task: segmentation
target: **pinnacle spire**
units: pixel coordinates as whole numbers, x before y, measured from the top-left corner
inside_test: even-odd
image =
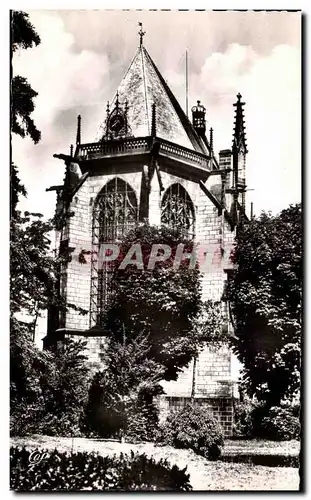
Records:
[[[239,92],[237,95],[237,101],[232,105],[236,108],[235,111],[234,131],[233,136],[233,149],[240,151],[244,151],[245,155],[248,151],[247,149],[245,129],[244,114],[244,109],[245,102],[241,102],[241,96]]]
[[[213,142],[213,128],[210,128],[210,153],[213,158],[214,153]]]
[[[76,141],[76,145],[82,144],[81,143],[81,115],[78,115],[77,120],[77,128]]]

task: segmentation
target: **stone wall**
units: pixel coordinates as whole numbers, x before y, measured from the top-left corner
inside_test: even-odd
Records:
[[[206,250],[210,264],[203,274],[202,282],[204,299],[221,300],[226,275],[224,271],[228,264],[228,254],[234,239],[234,232],[215,206],[202,190],[197,180],[188,175],[178,176],[163,164],[160,167],[164,191],[160,191],[159,183],[155,172],[152,180],[149,201],[149,219],[151,224],[160,224],[161,216],[161,200],[167,188],[172,184],[178,182],[185,188],[192,200],[195,212],[195,227],[196,239]],[[133,169],[128,165],[128,172],[118,173],[107,168],[103,174],[88,177],[74,197],[70,209],[74,214],[69,220],[69,246],[75,249],[66,272],[66,287],[67,303],[72,303],[90,311],[91,273],[91,257],[85,254],[86,263],[80,263],[78,257],[81,250],[92,250],[92,212],[97,195],[106,183],[116,176],[129,183],[135,192],[139,204],[141,181],[141,166],[133,165]],[[196,362],[195,377],[195,399],[198,404],[203,404],[212,409],[214,413],[221,415],[221,420],[229,436],[232,424],[232,385],[230,381],[231,373],[231,351],[225,347],[217,350],[206,345]],[[191,396],[193,380],[193,362],[185,368],[176,382],[162,383],[166,393],[162,403],[165,413],[171,406],[176,407]],[[66,315],[66,329],[85,330],[91,327],[89,312],[84,316],[71,309]],[[95,367],[99,362],[98,353],[101,340],[97,337],[88,338],[89,355]],[[220,176],[211,175],[206,184],[207,188],[220,181]],[[225,251],[223,256],[221,252],[222,247]]]
[[[212,413],[215,418],[217,418],[223,428],[225,437],[229,437],[232,436],[233,415],[233,401],[232,397],[224,398],[205,398],[195,397],[192,401],[192,403],[201,407]],[[158,402],[160,413],[160,422],[164,421],[170,411],[177,411],[192,400],[190,397],[178,397],[170,396],[164,398],[160,397]]]

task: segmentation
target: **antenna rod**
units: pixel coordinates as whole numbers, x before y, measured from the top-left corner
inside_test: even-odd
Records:
[[[186,115],[188,119],[188,52],[186,49]]]

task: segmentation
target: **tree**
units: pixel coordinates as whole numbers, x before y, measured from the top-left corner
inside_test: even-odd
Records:
[[[153,403],[153,397],[161,394],[163,390],[159,383],[163,376],[163,372],[156,362],[148,357],[150,346],[147,339],[141,336],[131,340],[126,339],[125,334],[122,343],[111,339],[102,350],[101,357],[105,367],[103,371],[97,372],[94,377],[90,389],[85,421],[87,429],[103,437],[121,437],[125,435],[131,438],[151,440],[158,421],[158,412]]]
[[[10,209],[10,214],[11,218],[17,216],[16,209],[19,199],[20,195],[27,197],[27,192],[25,186],[22,184],[18,174],[18,169],[16,165],[12,162],[11,164],[10,179],[11,190]]]
[[[34,110],[34,100],[38,94],[32,88],[24,77],[16,75],[12,78],[11,85],[11,131],[23,138],[28,136],[33,140],[35,144],[38,143],[41,137],[41,133],[37,128],[33,120],[30,116]],[[32,24],[30,23],[28,14],[21,11],[13,11],[11,15],[11,58],[17,50],[31,48],[40,44],[40,38]],[[26,196],[27,192],[20,180],[18,173],[18,167],[11,162],[11,171],[10,175],[11,195],[10,203],[11,213],[11,217],[16,214],[16,209],[20,195]]]
[[[38,425],[44,411],[44,400],[42,392],[41,378],[48,373],[51,361],[51,357],[49,353],[39,351],[32,341],[33,334],[31,324],[16,319],[15,315],[11,315],[10,322],[10,411],[11,416],[10,423],[10,430],[12,435],[23,435],[35,432],[38,433]]]
[[[88,388],[90,380],[90,370],[87,362],[86,349],[87,342],[81,339],[75,340],[71,338],[66,338],[62,343],[61,349],[59,347],[51,357],[51,363],[49,369],[42,375],[41,380],[42,391],[44,399],[44,410],[40,422],[41,432],[52,435],[65,435],[69,436],[79,434],[88,394]]]
[[[24,137],[27,135],[36,143],[40,140],[41,136],[40,131],[36,127],[30,115],[34,110],[34,99],[38,94],[32,88],[24,77],[17,75],[13,77],[11,85],[11,122],[12,132]],[[30,23],[28,14],[20,11],[13,11],[11,19],[12,54],[19,49],[27,49],[40,44],[40,38],[32,24]]]
[[[11,23],[12,30],[12,53],[21,48],[26,49],[31,48],[40,44],[40,38],[35,30],[34,26],[30,23],[28,14],[24,12],[20,11],[12,11],[12,25]]]
[[[47,285],[48,278],[51,274],[51,264],[46,256],[49,244],[46,235],[50,225],[41,222],[40,218],[35,221],[31,220],[31,214],[27,213],[23,216],[16,210],[20,195],[26,196],[27,192],[20,180],[17,166],[11,162],[10,183],[11,187],[10,268],[10,296],[11,300],[10,317],[10,385],[11,407],[11,431],[15,433],[26,432],[31,422],[36,424],[38,415],[42,409],[42,392],[40,384],[40,376],[48,369],[48,354],[40,352],[33,343],[34,333],[37,316],[42,300],[42,284]],[[13,76],[11,90],[11,131],[23,137],[28,134],[35,143],[39,141],[40,135],[29,116],[34,108],[33,99],[36,95],[25,79],[19,76]],[[11,18],[11,55],[20,48],[27,48],[40,44],[40,39],[30,22],[26,13],[13,11]],[[29,315],[33,320],[27,322],[17,318],[18,314]]]
[[[197,356],[205,341],[217,341],[223,337],[221,329],[221,308],[211,302],[203,303],[201,299],[201,276],[197,265],[189,265],[189,259],[182,260],[176,268],[174,266],[178,245],[183,244],[183,253],[192,253],[194,243],[182,236],[179,231],[143,223],[128,233],[120,243],[119,256],[116,262],[110,264],[106,262],[104,272],[112,273],[112,291],[104,320],[104,327],[109,341],[103,345],[102,355],[106,370],[95,375],[90,391],[86,419],[90,429],[106,437],[118,434],[120,429],[128,436],[143,439],[150,438],[157,422],[157,412],[153,398],[164,391],[159,383],[163,379],[169,380],[176,379],[181,370],[189,363],[192,358]],[[155,245],[166,245],[172,255],[152,266],[148,267]]]
[[[39,311],[46,309],[48,302],[53,299],[53,284],[56,280],[56,273],[55,260],[50,251],[50,243],[49,234],[53,227],[51,221],[46,222],[42,220],[42,215],[25,212],[24,216],[18,212],[11,220],[10,264],[10,273],[11,281],[10,285],[11,305],[11,314],[22,312],[27,314],[32,317],[36,317]]]
[[[293,398],[300,390],[300,367],[302,295],[302,248],[301,225],[301,205],[297,204],[286,209],[276,216],[263,212],[259,218],[253,219],[241,227],[238,233],[235,255],[237,269],[231,279],[228,289],[228,297],[235,322],[235,333],[237,340],[234,345],[235,351],[244,367],[244,379],[250,395],[254,395],[269,406],[278,405],[285,398]]]
[[[84,409],[80,404],[87,395],[86,384],[88,380],[82,344],[66,340],[62,352],[41,352],[34,344],[34,337],[37,319],[40,312],[52,306],[59,310],[65,310],[68,306],[76,309],[82,314],[87,313],[73,304],[66,305],[56,285],[59,279],[60,266],[69,256],[65,255],[56,257],[51,254],[49,234],[54,227],[54,221],[42,221],[42,214],[22,213],[17,210],[19,196],[28,194],[20,180],[17,166],[12,163],[11,168],[10,287],[11,306],[10,311],[10,382],[11,404],[11,431],[15,433],[27,433],[42,430],[46,432],[70,432],[77,429],[81,411]],[[11,92],[11,116],[12,132],[23,137],[29,136],[36,144],[40,139],[41,135],[30,116],[34,109],[34,99],[37,94],[22,76],[13,76]],[[28,13],[20,12],[12,12],[12,54],[19,49],[26,49],[40,44],[40,38],[29,21]]]
[[[30,116],[34,109],[34,98],[38,95],[36,91],[34,91],[25,78],[20,76],[15,76],[12,80],[11,90],[12,94],[12,114],[11,118],[12,122],[12,132],[17,134],[24,138],[28,134],[34,142],[38,143],[41,137],[41,133],[36,127],[33,120]]]
[[[129,232],[122,242],[118,261],[115,267],[112,283],[113,291],[105,322],[105,328],[116,341],[121,342],[125,331],[126,338],[131,340],[141,336],[147,338],[150,346],[147,356],[164,368],[164,378],[168,380],[177,379],[178,374],[198,352],[198,348],[202,339],[198,330],[194,328],[194,321],[200,312],[201,302],[201,285],[199,267],[190,268],[187,261],[182,261],[178,269],[174,269],[173,263],[178,243],[184,244],[184,252],[191,252],[193,248],[193,243],[180,235],[177,231],[167,228],[142,224]],[[128,265],[124,270],[119,264],[132,246],[136,244],[141,246],[144,263],[144,269],[138,269],[135,264]],[[153,244],[167,245],[172,251],[171,257],[161,262],[156,263],[154,269],[148,269],[149,258]]]

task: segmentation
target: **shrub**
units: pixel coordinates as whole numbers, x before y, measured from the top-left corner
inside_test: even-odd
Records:
[[[300,430],[299,407],[293,407],[288,405],[289,406],[276,406],[270,408],[266,416],[263,417],[261,424],[261,437],[268,439],[277,440],[279,441],[295,439],[299,439],[300,435]]]
[[[11,394],[10,429],[11,435],[20,436],[30,435],[34,433],[63,436],[81,435],[81,423],[88,393],[89,377],[89,370],[85,353],[86,341],[66,339],[63,344],[56,352],[33,352],[20,345],[18,352],[25,350],[24,357],[29,354],[27,362],[32,364],[27,367],[27,380],[20,382],[21,387],[17,387],[18,377],[22,378],[21,374],[25,369],[21,372],[16,370],[19,361],[23,360],[14,353],[13,358],[15,369],[11,383]],[[13,349],[18,350],[13,341]]]
[[[104,371],[96,373],[92,381],[89,391],[88,403],[86,407],[83,430],[89,435],[94,435],[106,438],[117,438],[124,437],[132,442],[153,441],[158,422],[158,410],[154,401],[154,396],[158,391],[158,384],[153,385],[145,383],[145,380],[141,383],[131,380],[132,384],[124,382],[126,369],[124,369],[123,377],[118,377],[119,374],[109,368]],[[131,368],[134,370],[142,369],[141,365],[134,367],[132,363]],[[121,364],[116,364],[119,370]]]
[[[244,401],[234,401],[234,415],[233,436],[236,437],[250,438],[254,436],[253,421],[253,414],[256,404],[249,399],[245,399]]]
[[[153,400],[152,393],[151,395],[141,392],[135,400],[126,407],[125,430],[126,439],[132,442],[154,441],[158,426],[158,414],[159,412]]]
[[[11,447],[10,451],[11,471],[10,486],[12,490],[19,491],[132,491],[188,491],[192,489],[186,469],[181,470],[176,466],[171,467],[167,461],[162,459],[158,462],[143,455],[135,454],[132,450],[130,455],[121,454],[113,457],[103,457],[94,453],[62,453],[55,450],[50,452],[46,450],[36,450],[44,459],[31,465],[30,451],[16,447]]]
[[[190,448],[196,453],[205,457],[211,460],[215,460],[221,456],[221,447],[223,444],[223,432],[219,423],[212,415],[204,409],[189,403],[180,410],[170,413],[165,423],[161,425],[158,440],[166,444],[171,445],[177,448]]]

